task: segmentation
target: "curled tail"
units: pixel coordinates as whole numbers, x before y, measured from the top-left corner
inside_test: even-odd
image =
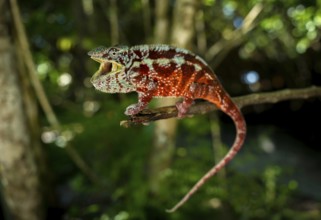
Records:
[[[221,88],[214,93],[211,87],[207,86],[199,88],[195,94],[195,98],[199,98],[207,100],[213,103],[220,109],[225,113],[230,116],[234,123],[236,128],[236,137],[234,142],[232,146],[228,152],[220,162],[218,163],[205,174],[191,189],[172,209],[166,210],[168,212],[174,212],[186,202],[205,182],[213,176],[219,171],[230,161],[231,161],[241,148],[244,142],[246,133],[246,123],[243,116],[241,112],[234,102],[231,99],[225,91]]]

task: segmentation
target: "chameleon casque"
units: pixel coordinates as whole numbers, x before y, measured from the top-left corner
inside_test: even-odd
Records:
[[[185,203],[208,179],[214,175],[228,163],[237,153],[243,144],[246,133],[246,124],[242,114],[237,106],[233,102],[218,80],[214,73],[207,63],[200,57],[187,50],[165,45],[140,45],[132,47],[120,46],[107,48],[105,47],[98,47],[87,54],[94,60],[100,63],[100,69],[91,77],[91,82],[97,90],[108,93],[126,93],[134,91],[138,93],[138,103],[128,106],[125,112],[126,115],[134,115],[138,113],[146,107],[153,97],[181,97],[183,101],[176,103],[179,118],[185,115],[195,99],[203,99],[215,104],[218,108],[231,117],[236,127],[236,138],[230,150],[221,161],[207,172],[193,187],[169,212],[173,212]]]

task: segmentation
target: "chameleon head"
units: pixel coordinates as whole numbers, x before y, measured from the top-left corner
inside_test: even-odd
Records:
[[[108,93],[113,93],[130,92],[126,90],[128,90],[130,86],[129,82],[127,82],[125,71],[125,65],[124,60],[127,56],[127,49],[124,47],[113,47],[107,48],[101,46],[89,52],[88,55],[94,60],[100,63],[100,66],[97,72],[91,77],[91,82],[97,90]]]

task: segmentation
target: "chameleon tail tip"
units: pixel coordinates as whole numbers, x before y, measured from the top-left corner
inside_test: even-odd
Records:
[[[178,203],[179,204],[176,204],[173,208],[169,209],[164,210],[168,213],[172,213],[176,211],[182,204]]]
[[[176,211],[177,210],[173,208],[171,209],[166,209],[165,211],[168,213],[172,213]]]

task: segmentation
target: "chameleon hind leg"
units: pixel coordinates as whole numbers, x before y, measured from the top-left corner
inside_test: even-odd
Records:
[[[183,101],[179,102],[176,103],[176,107],[178,111],[178,117],[181,118],[187,113],[190,107],[193,103],[194,102],[192,98],[184,98]]]
[[[190,107],[194,102],[194,93],[197,88],[197,83],[192,83],[189,87],[187,91],[185,92],[184,96],[183,101],[179,102],[176,103],[176,107],[178,111],[178,117],[180,118],[184,116],[188,111]]]

